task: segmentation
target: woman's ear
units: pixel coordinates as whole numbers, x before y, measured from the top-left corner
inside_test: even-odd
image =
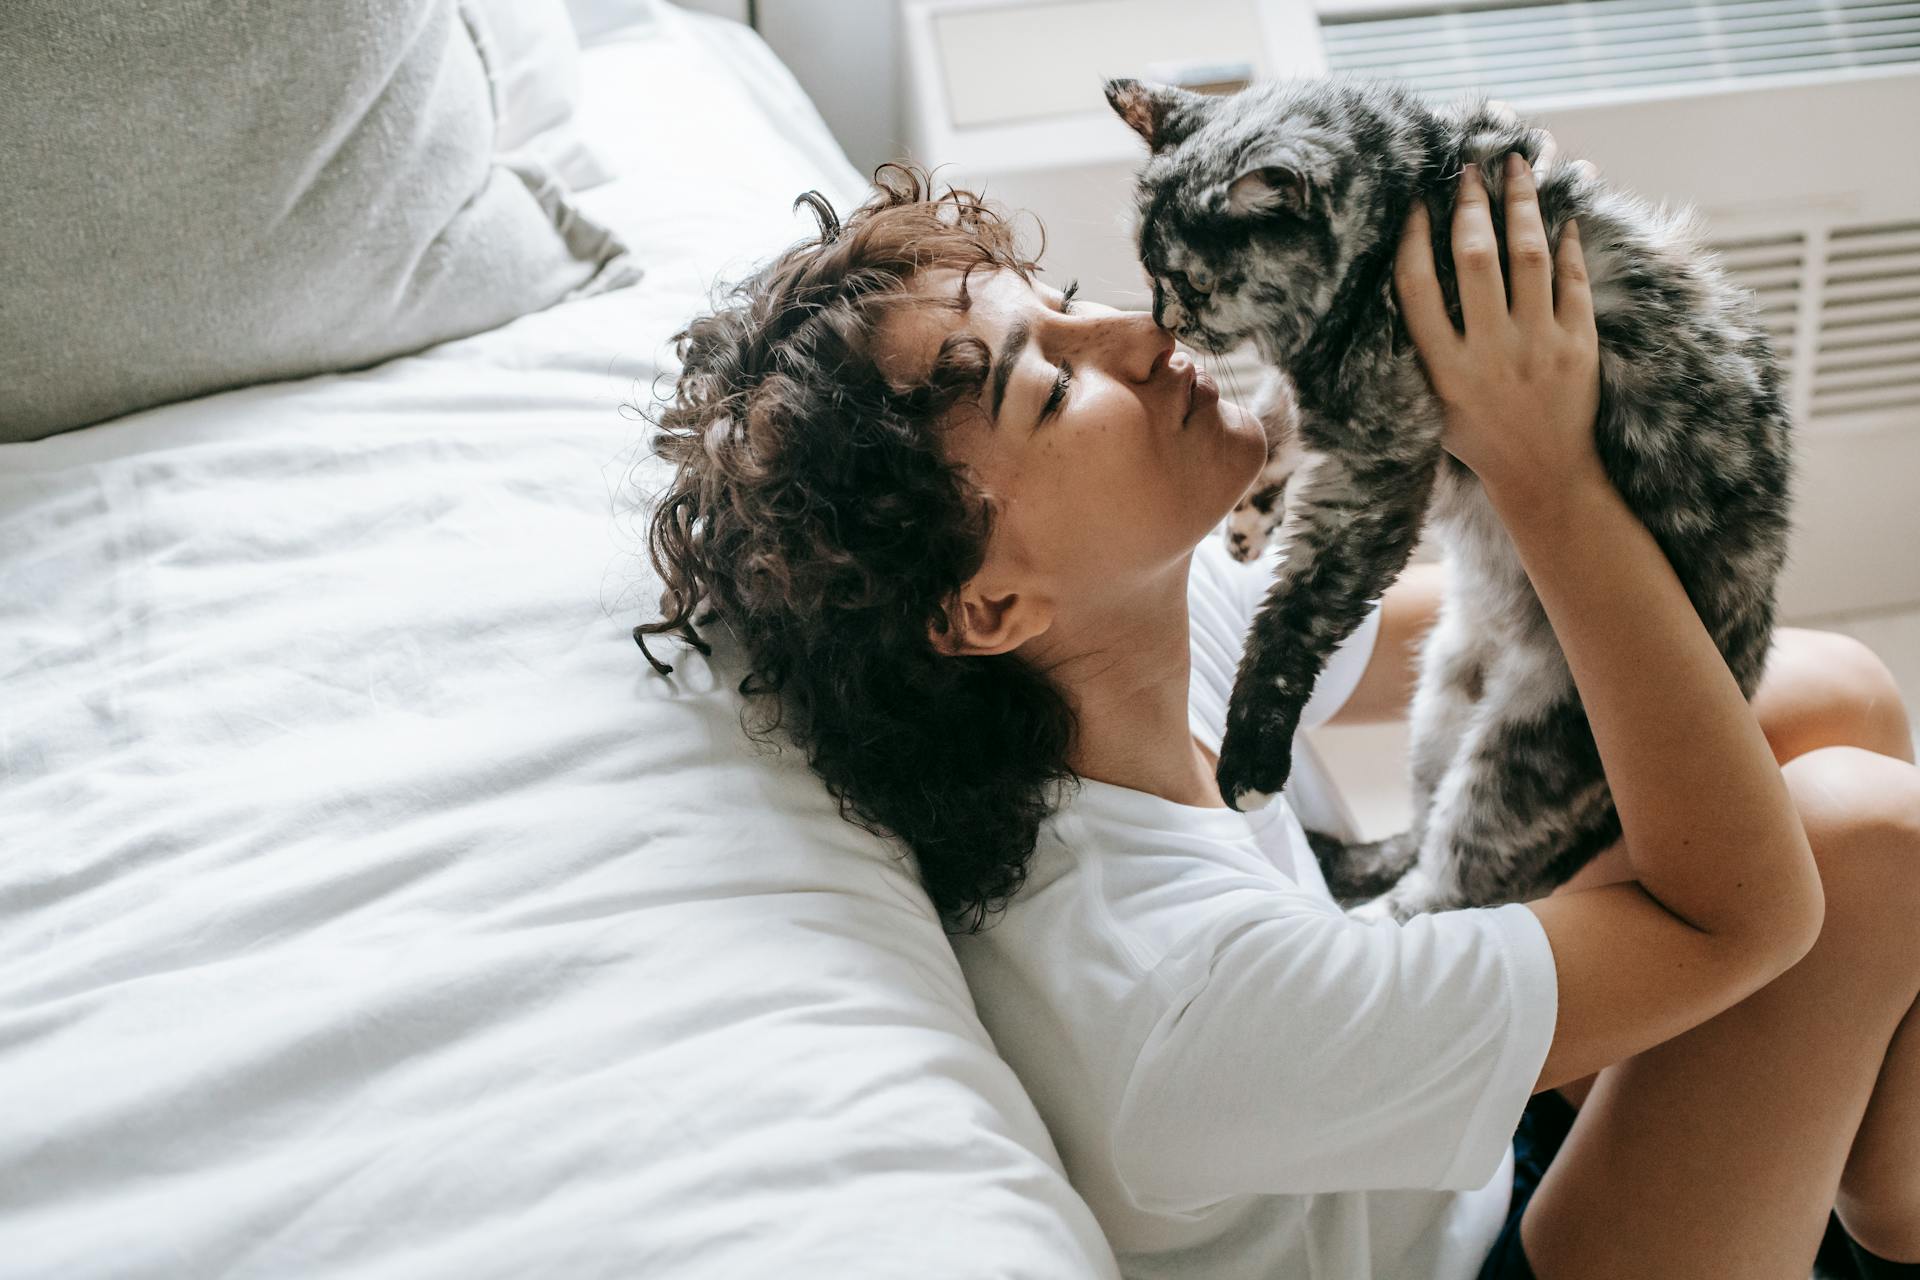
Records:
[[[981,591],[970,583],[946,603],[947,629],[940,631],[937,620],[929,625],[929,640],[936,651],[951,656],[979,656],[1008,652],[1050,628],[1054,611],[1050,601],[1030,593]]]

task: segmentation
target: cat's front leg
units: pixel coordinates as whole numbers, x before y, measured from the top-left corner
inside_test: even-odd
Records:
[[[1312,455],[1293,480],[1282,537],[1284,549],[1274,583],[1252,624],[1229,706],[1217,777],[1223,798],[1238,810],[1262,807],[1290,777],[1292,743],[1301,712],[1329,655],[1354,629],[1411,556],[1434,480],[1440,447],[1410,452],[1406,461],[1388,461],[1335,452]]]

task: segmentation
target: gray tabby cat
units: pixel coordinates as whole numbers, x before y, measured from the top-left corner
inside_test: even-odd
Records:
[[[1565,660],[1513,547],[1473,474],[1441,449],[1442,415],[1392,298],[1396,240],[1414,200],[1427,201],[1441,283],[1456,323],[1460,320],[1449,242],[1454,193],[1464,163],[1480,164],[1497,230],[1503,231],[1504,156],[1539,157],[1540,134],[1480,103],[1439,112],[1397,86],[1351,81],[1258,86],[1226,99],[1123,80],[1108,83],[1108,100],[1152,149],[1138,182],[1140,256],[1154,282],[1154,317],[1192,345],[1222,352],[1248,339],[1291,383],[1293,401],[1264,405],[1273,459],[1231,527],[1249,559],[1271,534],[1284,484],[1283,564],[1253,624],[1232,697],[1217,776],[1223,795],[1236,809],[1261,806],[1287,780],[1298,715],[1328,657],[1406,564],[1427,513],[1450,554],[1449,594],[1424,648],[1412,718],[1413,829],[1383,841],[1350,845],[1316,834],[1313,844],[1334,894],[1346,905],[1384,895],[1378,908],[1402,920],[1423,912],[1531,899],[1563,883],[1621,833],[1594,741]],[[1607,189],[1586,170],[1556,162],[1539,182],[1539,204],[1552,246],[1568,218],[1579,218],[1601,352],[1597,448],[1610,480],[1660,544],[1744,693],[1752,697],[1768,651],[1788,527],[1790,438],[1775,359],[1747,297],[1701,255],[1689,219]]]

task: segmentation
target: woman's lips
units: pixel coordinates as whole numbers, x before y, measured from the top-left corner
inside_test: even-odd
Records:
[[[1196,409],[1203,409],[1217,402],[1219,397],[1218,386],[1212,377],[1198,368],[1197,364],[1189,363],[1184,371],[1187,377],[1187,399],[1182,421],[1182,431],[1189,425]]]

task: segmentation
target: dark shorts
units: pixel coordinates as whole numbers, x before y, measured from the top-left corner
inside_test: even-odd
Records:
[[[1478,1276],[1478,1280],[1537,1280],[1522,1248],[1520,1229],[1522,1215],[1550,1163],[1570,1131],[1578,1111],[1555,1090],[1550,1089],[1534,1095],[1525,1108],[1513,1140],[1515,1155],[1514,1179],[1510,1211]]]

